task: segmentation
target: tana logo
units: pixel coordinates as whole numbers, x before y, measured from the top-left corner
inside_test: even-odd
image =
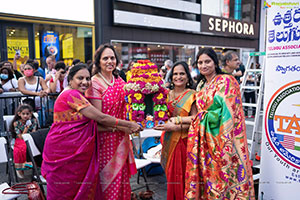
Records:
[[[277,154],[282,159],[289,164],[299,169],[300,169],[300,105],[300,80],[286,84],[277,90],[271,98],[267,106],[265,120],[265,129],[267,138],[272,148]]]
[[[266,9],[271,7],[270,3],[269,5],[265,0],[264,2],[264,7],[262,8]]]

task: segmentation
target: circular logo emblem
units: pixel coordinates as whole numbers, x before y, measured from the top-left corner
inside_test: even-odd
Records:
[[[265,120],[265,129],[267,138],[272,148],[282,160],[283,160],[294,167],[300,169],[300,81],[294,81],[283,86],[278,90],[273,95],[268,103],[266,111]]]

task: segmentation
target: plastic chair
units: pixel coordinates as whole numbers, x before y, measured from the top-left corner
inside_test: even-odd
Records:
[[[9,181],[12,182],[10,181],[14,178],[10,177],[13,176],[13,171],[11,167],[10,169],[11,160],[8,156],[7,146],[7,142],[5,138],[4,137],[0,137],[0,163],[7,163],[8,170],[9,174]],[[14,199],[19,197],[20,196],[22,195],[18,194],[2,194],[2,191],[7,188],[9,188],[9,184],[5,182],[5,183],[0,184],[0,199],[3,200]]]

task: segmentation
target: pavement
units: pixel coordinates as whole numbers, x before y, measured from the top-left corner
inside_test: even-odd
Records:
[[[162,200],[167,199],[167,183],[166,179],[165,174],[161,174],[161,175],[148,176],[147,181],[149,185],[150,190],[154,192],[153,199],[156,200]],[[139,185],[137,182],[138,174],[134,175],[130,180],[132,191],[138,195],[140,191],[146,191],[145,183],[142,176],[140,179]],[[0,184],[4,182],[7,182],[8,178],[6,172],[6,164],[2,163],[0,163]],[[25,179],[22,180],[22,182],[30,182],[31,180],[31,170],[27,170],[25,173]],[[260,156],[260,146],[259,141],[261,137],[259,134],[257,139],[256,140],[258,145],[255,146],[255,151],[256,153],[257,151]],[[247,126],[247,138],[251,140],[252,134],[252,128],[251,126]],[[22,196],[17,199],[20,200],[26,200],[28,196],[24,195],[20,195]],[[255,184],[255,188],[257,194],[258,192],[258,183],[256,180]],[[254,165],[260,164],[259,163],[259,161],[253,161]],[[260,122],[259,129],[260,131],[261,129],[261,124]],[[254,120],[250,118],[249,118],[246,120]],[[261,123],[262,119],[261,117],[260,121]],[[43,188],[46,190],[46,187]],[[256,171],[258,171],[257,168]]]

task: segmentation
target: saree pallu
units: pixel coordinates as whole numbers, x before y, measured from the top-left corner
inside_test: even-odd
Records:
[[[41,172],[47,181],[47,200],[70,199],[95,199],[95,193],[97,184],[99,180],[99,162],[100,160],[97,143],[97,123],[94,121],[83,116],[79,111],[84,108],[91,105],[80,92],[76,90],[65,90],[60,94],[55,103],[54,110],[54,121],[48,134],[45,143],[43,155],[43,160]]]
[[[131,191],[129,179],[131,175],[135,174],[136,170],[132,148],[129,137],[123,132],[115,131],[117,132],[98,132],[99,138],[99,156],[102,158],[100,164],[100,186],[97,190],[97,196],[103,200],[114,199],[131,199]],[[97,75],[92,77],[92,86],[86,93],[86,97],[102,100],[102,112],[120,119],[125,119],[126,113],[125,93],[123,89],[125,82],[120,77],[115,80],[115,84],[106,88],[103,85]]]
[[[234,77],[230,75],[217,75],[207,87],[202,87],[200,91],[196,95],[196,103],[198,110],[198,114],[192,123],[188,134],[187,151],[186,184],[185,187],[185,199],[251,199],[255,199],[252,173],[248,150],[245,122],[239,86]]]
[[[165,171],[168,183],[167,188],[167,199],[183,199],[184,195],[185,165],[186,167],[186,150],[187,136],[187,132],[165,132],[164,135],[162,151],[161,158],[161,163]],[[184,117],[189,115],[192,105],[195,99],[194,96],[195,90],[188,90],[178,97],[172,101],[168,102],[168,106],[172,117],[179,116]]]

